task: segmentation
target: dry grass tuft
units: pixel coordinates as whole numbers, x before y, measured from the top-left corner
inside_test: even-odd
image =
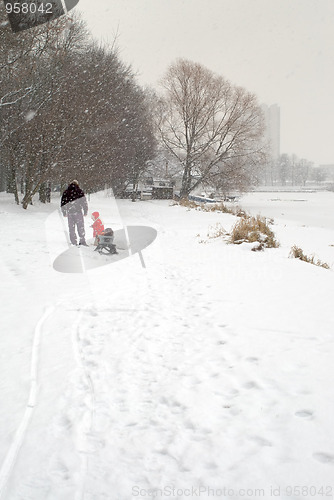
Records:
[[[240,244],[244,242],[251,242],[249,243],[259,242],[258,246],[254,247],[254,250],[262,250],[266,247],[271,248],[276,248],[279,246],[279,242],[275,238],[274,232],[270,229],[266,219],[259,215],[255,217],[247,216],[240,217],[242,218],[234,225],[231,232],[229,242],[235,244]]]
[[[238,206],[232,208],[230,213],[238,217],[245,218],[250,217],[247,213],[247,212],[242,209]]]
[[[207,236],[208,238],[213,239],[221,237],[226,235],[226,231],[223,226],[219,223],[214,224],[216,225],[209,226]]]
[[[196,209],[200,208],[200,204],[199,204],[194,201],[189,200],[184,198],[185,199],[181,199],[176,203],[174,204],[178,205],[183,206],[189,209]]]
[[[310,256],[308,256],[304,254],[302,249],[296,245],[294,245],[291,249],[289,256],[289,257],[298,259],[326,269],[330,269],[330,267],[327,263],[323,262],[318,259],[317,258],[316,260],[314,255]]]
[[[176,201],[170,206],[178,205],[183,206],[189,209],[194,209],[206,212],[211,212],[226,213],[234,215],[238,217],[246,217],[249,215],[238,206],[234,206],[230,208],[226,206],[223,202],[219,203],[201,203],[186,199],[181,199],[180,201]]]
[[[222,202],[220,203],[208,204],[203,206],[203,210],[207,212],[213,212],[228,213],[232,213],[231,209],[230,209]]]

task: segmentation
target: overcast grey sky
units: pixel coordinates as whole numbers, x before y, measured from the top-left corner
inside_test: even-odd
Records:
[[[257,95],[260,103],[272,104],[277,103],[281,109],[281,152],[294,153],[315,162],[315,164],[334,163],[334,140],[333,133],[334,111],[334,0],[80,0],[77,10],[81,11],[95,38],[111,42],[118,31],[118,44],[123,61],[131,64],[138,75],[139,84],[156,86],[170,63],[180,56],[203,64],[210,69]]]

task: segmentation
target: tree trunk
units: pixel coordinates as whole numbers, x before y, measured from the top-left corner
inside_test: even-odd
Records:
[[[187,199],[191,191],[191,166],[188,164],[186,164],[183,174],[181,189],[180,194],[180,198],[182,199],[186,198]]]
[[[7,190],[6,188],[7,193],[11,193],[15,195],[14,196],[16,204],[19,204],[18,186],[17,185],[16,172],[14,168],[9,166],[8,170],[7,185]]]
[[[25,191],[24,196],[22,201],[22,205],[24,209],[27,209],[29,204],[32,204],[32,195],[33,197],[32,190],[33,190],[31,176],[31,172],[29,166],[26,173],[25,186]]]
[[[42,183],[39,189],[39,201],[42,203],[46,203],[47,201],[47,185],[46,183]]]
[[[133,182],[132,190],[131,201],[134,202],[136,201],[136,184],[137,183]]]
[[[42,183],[39,189],[39,201],[42,203],[50,203],[51,199],[51,187],[50,183],[45,182],[43,183]]]
[[[39,191],[40,187],[41,184],[39,182],[34,188],[31,186],[30,185],[30,189],[26,189],[26,192],[24,197],[22,201],[22,205],[24,209],[27,209],[29,204],[32,205],[33,205],[32,199],[33,201],[33,196]]]
[[[26,194],[23,199],[22,202],[23,209],[27,209],[29,204],[32,204],[32,196],[28,194]]]
[[[133,185],[132,194],[131,198],[132,202],[135,202],[136,200],[138,188],[139,177],[138,173],[134,172],[133,175]]]

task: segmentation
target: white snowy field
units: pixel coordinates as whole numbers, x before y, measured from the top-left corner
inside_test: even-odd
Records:
[[[248,245],[234,246],[207,237],[209,227],[219,223],[228,231],[237,219],[229,214],[206,213],[171,205],[169,201],[130,202],[96,194],[89,199],[90,213],[98,209],[107,225],[117,229],[127,226],[149,226],[157,230],[157,238],[145,250],[113,263],[113,256],[94,255],[94,259],[109,259],[111,263],[80,273],[64,273],[53,269],[54,260],[67,249],[66,228],[58,212],[58,198],[49,206],[36,205],[23,212],[7,195],[0,194],[1,268],[0,405],[0,498],[7,500],[126,500],[149,498],[248,498],[313,499],[333,498],[334,490],[334,357],[333,272],[287,257],[293,243],[333,265],[334,245],[334,193],[301,194],[306,201],[290,202],[291,195],[279,193],[280,201],[269,201],[277,195],[258,193],[243,198],[240,203],[253,212],[276,217],[274,228],[282,247],[253,253]],[[75,250],[74,258],[82,260],[92,248]]]

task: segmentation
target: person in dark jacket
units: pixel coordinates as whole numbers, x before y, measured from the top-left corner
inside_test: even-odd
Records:
[[[76,228],[79,236],[79,244],[81,245],[88,246],[85,240],[85,229],[83,216],[86,216],[88,212],[88,206],[84,191],[80,188],[77,180],[73,180],[63,194],[61,200],[61,209],[63,216],[68,218],[68,223],[70,240],[72,245],[77,245],[77,241]]]

